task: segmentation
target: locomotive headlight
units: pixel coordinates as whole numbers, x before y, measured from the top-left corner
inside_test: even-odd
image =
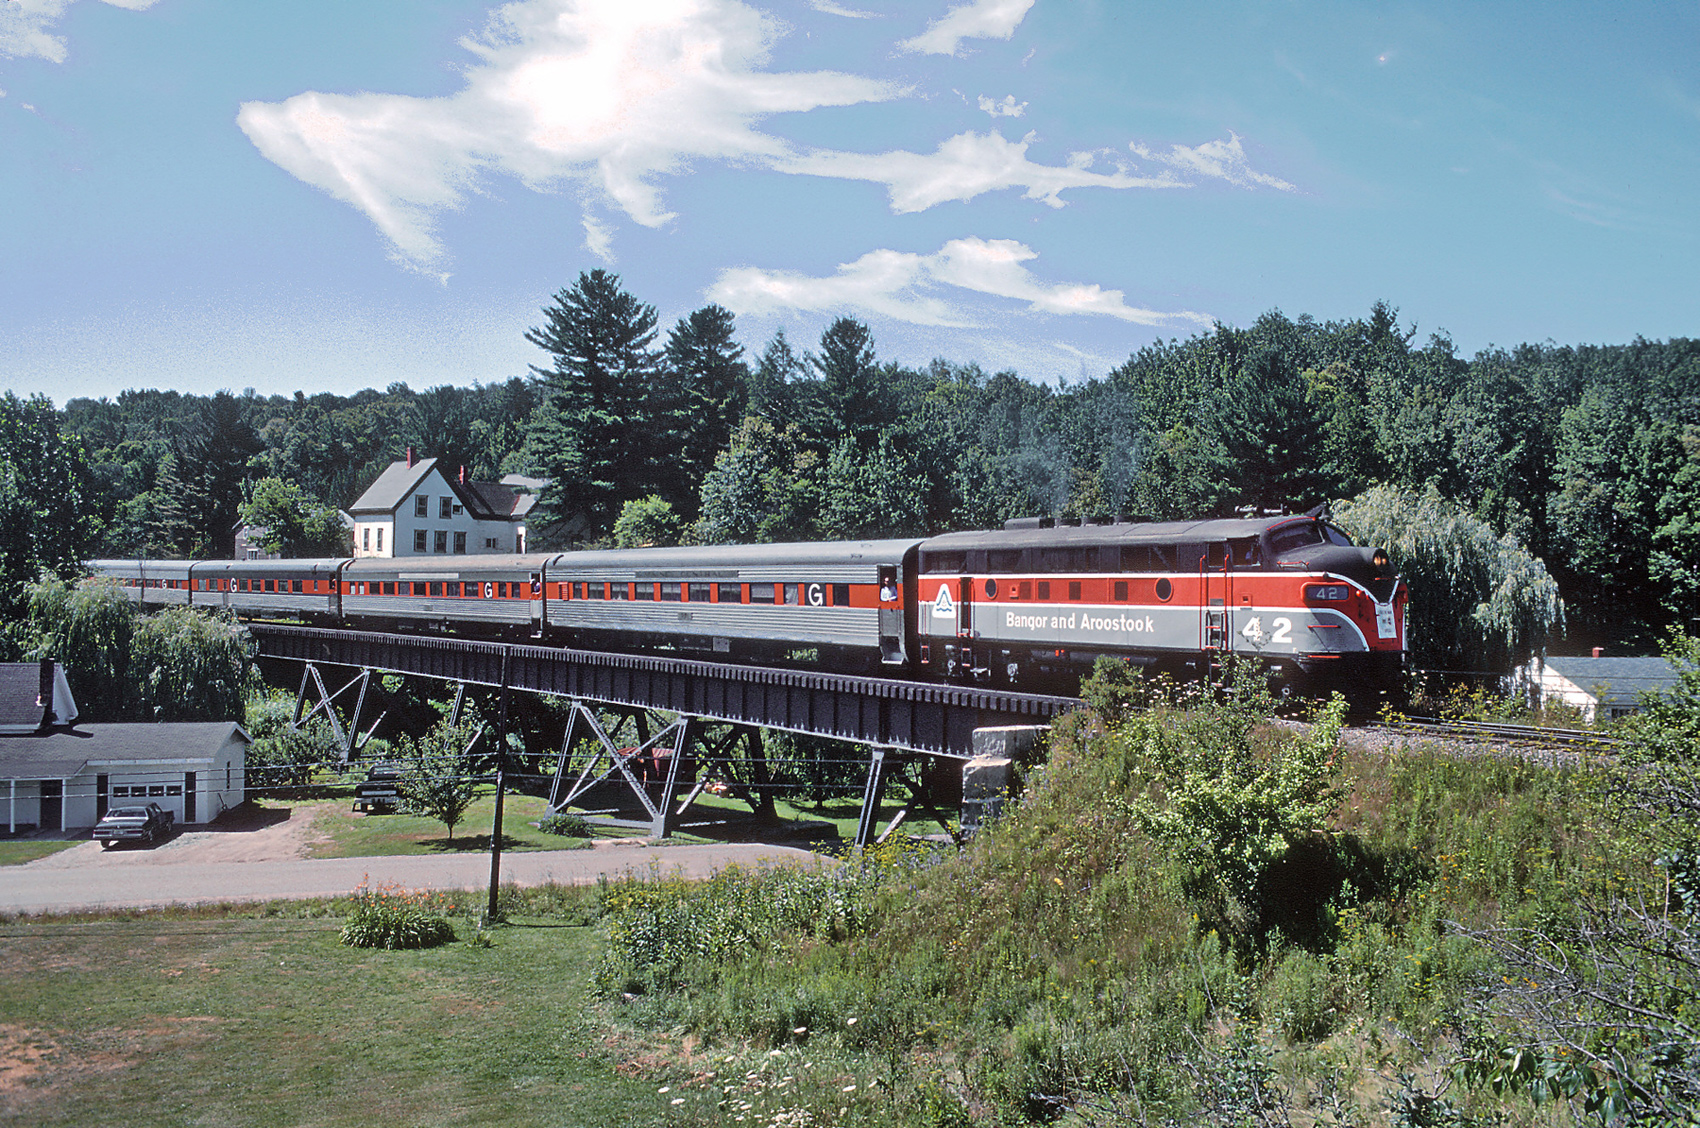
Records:
[[[1327,602],[1344,601],[1350,597],[1350,588],[1343,584],[1314,584],[1305,586],[1304,593],[1305,602]]]

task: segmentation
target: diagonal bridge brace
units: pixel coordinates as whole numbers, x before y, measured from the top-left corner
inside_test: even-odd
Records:
[[[618,773],[648,816],[647,821],[616,818],[610,815],[592,816],[588,821],[602,825],[648,829],[655,837],[667,837],[678,814],[672,808],[682,760],[702,725],[701,718],[681,714],[674,722],[641,739],[637,746],[622,747],[585,702],[574,700],[550,794],[549,811],[559,812]],[[648,784],[633,768],[657,761],[656,750],[667,747],[666,770],[659,798],[652,798]],[[581,734],[595,739],[596,748],[584,761],[571,787],[562,788],[573,765],[575,749]],[[639,718],[640,732],[648,726]]]
[[[329,691],[315,664],[304,663],[303,674],[289,730],[297,731],[315,716],[322,713],[328,721],[341,751],[341,764],[346,766],[350,757],[370,739],[384,715],[379,717],[365,734],[360,734],[358,728],[370,685],[373,669],[365,667],[334,693]],[[360,688],[352,714],[346,729],[336,710],[335,701],[357,684]],[[317,690],[318,701],[307,708],[309,686]]]

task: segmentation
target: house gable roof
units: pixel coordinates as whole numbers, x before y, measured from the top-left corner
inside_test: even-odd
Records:
[[[406,461],[393,461],[348,509],[351,514],[393,513],[413,493],[428,474],[435,468],[437,460],[433,458],[417,460],[410,467]]]
[[[469,481],[462,483],[438,470],[438,478],[471,516],[479,520],[512,521],[522,518],[535,505],[535,497],[498,482]],[[357,515],[394,514],[437,467],[437,458],[417,460],[410,468],[404,460],[392,463],[349,509],[348,513]]]
[[[76,719],[78,711],[61,667],[55,662],[44,663],[0,663],[0,734],[31,733],[57,725],[68,725]]]

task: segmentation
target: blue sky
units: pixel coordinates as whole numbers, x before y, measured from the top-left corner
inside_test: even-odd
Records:
[[[0,386],[64,400],[138,387],[283,392],[502,381],[543,358],[521,336],[550,297],[591,267],[608,266],[668,324],[709,300],[728,305],[752,354],[780,327],[805,347],[841,312],[869,322],[882,358],[920,365],[937,356],[1050,380],[1102,375],[1144,344],[1274,310],[1353,318],[1386,299],[1421,333],[1447,332],[1464,352],[1527,341],[1613,343],[1700,333],[1700,6],[1684,4],[1133,4],[1096,0],[794,0],[524,0],[504,5],[443,0],[0,0]]]

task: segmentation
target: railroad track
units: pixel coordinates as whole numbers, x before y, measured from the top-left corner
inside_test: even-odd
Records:
[[[1615,746],[1616,738],[1595,730],[1558,728],[1500,723],[1445,720],[1431,718],[1408,718],[1403,721],[1379,726],[1399,731],[1499,743],[1535,745],[1543,746],[1590,747],[1607,750]]]

